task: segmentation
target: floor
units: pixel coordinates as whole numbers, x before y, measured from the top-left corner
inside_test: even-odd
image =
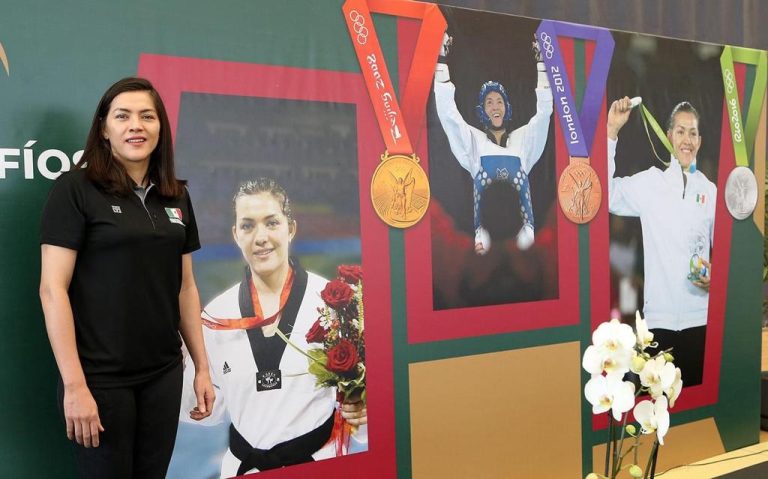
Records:
[[[759,443],[752,446],[737,450],[689,465],[676,468],[664,473],[657,472],[656,477],[664,479],[705,479],[712,478],[756,464],[768,461],[768,432],[761,430]],[[768,329],[763,329],[762,366],[763,371],[768,371]]]
[[[705,479],[712,478],[756,464],[768,461],[768,432],[761,430],[760,437],[760,443],[711,458],[689,465],[670,470],[664,473],[657,472],[656,477],[663,479]]]

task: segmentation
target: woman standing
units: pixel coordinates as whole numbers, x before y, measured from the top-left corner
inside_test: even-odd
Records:
[[[42,263],[40,293],[48,335],[60,373],[59,402],[66,424],[67,437],[75,442],[75,457],[81,478],[164,478],[176,435],[182,380],[181,333],[194,361],[196,406],[189,416],[199,420],[211,414],[214,398],[200,325],[200,304],[192,270],[191,252],[200,247],[194,215],[184,183],[175,178],[170,126],[162,100],[149,81],[138,78],[125,78],[112,85],[104,94],[95,112],[82,159],[74,171],[61,176],[53,185],[42,215],[41,240]]]

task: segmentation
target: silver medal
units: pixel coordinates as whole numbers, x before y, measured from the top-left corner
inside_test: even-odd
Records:
[[[727,179],[725,187],[725,200],[727,208],[732,216],[737,220],[741,220],[750,216],[756,207],[758,192],[756,179],[753,173],[748,167],[738,166],[732,170]]]

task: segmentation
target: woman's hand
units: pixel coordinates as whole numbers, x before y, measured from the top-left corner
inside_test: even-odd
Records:
[[[215,395],[208,369],[196,371],[193,386],[197,400],[197,405],[189,413],[191,419],[198,421],[210,416],[213,410],[215,399]]]
[[[97,405],[87,385],[77,349],[74,319],[68,293],[77,257],[77,251],[44,243],[41,247],[41,266],[40,297],[45,319],[46,328],[51,345],[64,386],[64,394],[63,405],[67,437],[88,448],[99,446],[99,433],[104,431],[100,421]]]
[[[631,99],[627,96],[614,101],[611,105],[608,113],[607,124],[607,132],[608,138],[615,140],[617,139],[619,130],[627,123],[632,109]]]
[[[341,410],[342,417],[351,425],[356,426],[367,424],[367,408],[365,404],[361,399],[360,395],[354,394],[348,398],[342,403]]]
[[[710,288],[711,272],[711,264],[709,261],[702,259],[702,263],[706,268],[706,275],[698,277],[699,279],[692,281],[693,284],[707,292],[709,292]]]
[[[209,366],[203,338],[200,313],[201,309],[198,292],[193,273],[192,256],[188,253],[182,256],[182,283],[179,296],[180,316],[179,330],[184,344],[188,353],[194,364],[195,374],[193,385],[197,404],[189,413],[191,419],[198,421],[211,415],[215,398],[214,389],[210,377]]]
[[[66,432],[69,440],[74,440],[79,444],[87,448],[99,446],[99,433],[105,431],[100,421],[97,404],[86,384],[70,387],[65,387],[63,405],[66,424]]]

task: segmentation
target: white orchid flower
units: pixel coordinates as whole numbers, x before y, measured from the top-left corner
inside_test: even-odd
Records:
[[[636,317],[635,326],[637,339],[637,343],[641,351],[645,350],[645,349],[653,344],[654,333],[650,332],[646,322],[641,316],[639,311],[636,311]]]
[[[655,418],[653,402],[650,400],[642,400],[634,407],[633,412],[634,417],[640,426],[642,434],[650,434],[656,431],[657,426]]]
[[[611,410],[615,421],[621,421],[622,414],[630,410],[634,404],[634,398],[635,387],[631,382],[623,381],[618,377],[612,376],[593,375],[585,386],[585,396],[589,402],[593,405],[593,414],[599,414]]]
[[[592,334],[593,345],[611,350],[622,349],[632,349],[636,340],[634,333],[629,325],[620,323],[621,322],[615,318],[608,322],[601,323]]]
[[[640,374],[640,379],[642,386],[647,387],[653,399],[657,399],[672,386],[675,381],[676,374],[674,364],[666,362],[663,356],[659,356],[646,362]]]
[[[592,375],[601,375],[603,371],[603,353],[595,346],[590,344],[585,351],[582,360],[582,367]]]
[[[589,346],[585,352],[582,363],[585,370],[592,374],[600,374],[604,372],[610,375],[621,377],[629,370],[634,351],[635,337],[630,327],[614,319],[609,322],[601,323],[593,333],[593,345]]]
[[[664,390],[664,394],[668,397],[669,403],[670,408],[674,407],[676,399],[678,398],[681,392],[683,387],[683,383],[681,375],[681,370],[679,367],[675,369],[675,376],[673,382],[670,387]]]
[[[668,404],[666,396],[661,396],[653,402],[649,400],[640,401],[635,407],[633,411],[634,417],[640,423],[642,434],[651,434],[656,431],[659,444],[663,445],[665,436],[669,429],[670,419],[669,413],[667,408]]]
[[[585,351],[582,363],[583,368],[591,374],[601,374],[604,372],[609,375],[616,376],[620,378],[630,369],[631,362],[633,355],[633,350],[621,348],[612,349],[591,345]]]

